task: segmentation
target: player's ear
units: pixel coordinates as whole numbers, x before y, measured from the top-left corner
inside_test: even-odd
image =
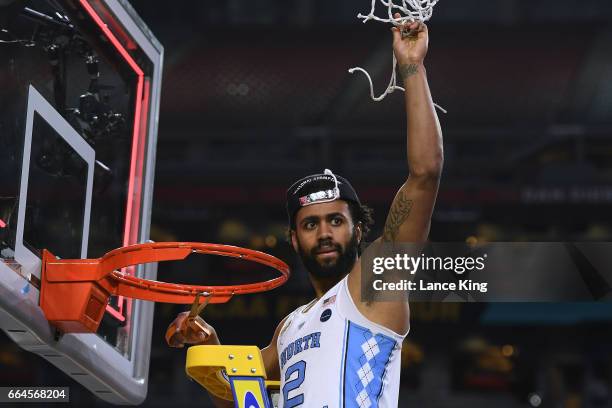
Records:
[[[357,222],[355,226],[355,232],[358,244],[361,244],[363,236],[363,225],[361,222]]]
[[[290,230],[290,235],[291,243],[293,248],[296,253],[299,253],[298,248],[298,246],[296,233],[297,232],[293,229]]]

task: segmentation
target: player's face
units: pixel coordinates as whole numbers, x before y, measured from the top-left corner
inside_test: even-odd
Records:
[[[321,278],[342,277],[352,269],[357,258],[360,235],[359,229],[355,228],[347,202],[340,200],[330,202],[310,205],[300,209],[296,215],[296,229],[292,236],[292,241],[294,248],[301,258],[304,265],[313,276]]]

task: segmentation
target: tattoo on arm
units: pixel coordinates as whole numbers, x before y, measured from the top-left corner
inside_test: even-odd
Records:
[[[406,192],[401,189],[393,202],[385,224],[382,239],[383,242],[390,242],[395,241],[400,227],[408,217],[413,207],[413,200],[408,199]]]
[[[418,66],[415,64],[411,64],[405,65],[405,64],[399,66],[399,71],[401,76],[403,80],[405,80],[409,77],[417,73],[418,71]]]

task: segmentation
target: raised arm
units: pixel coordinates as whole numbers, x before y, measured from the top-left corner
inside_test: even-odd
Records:
[[[408,166],[406,180],[397,193],[391,205],[384,227],[383,234],[377,241],[390,242],[423,242],[427,240],[431,217],[436,199],[443,162],[442,133],[430,93],[423,61],[427,52],[428,44],[428,30],[424,23],[413,23],[403,28],[411,33],[403,38],[400,29],[393,27],[393,46],[405,90],[405,101],[407,117],[407,150]],[[385,302],[381,301],[365,302],[356,302],[359,310],[370,320],[401,334],[406,333],[409,328],[409,314],[408,296],[404,302],[400,301]],[[359,265],[349,277],[348,285],[353,299],[359,299],[361,295],[361,280],[366,278],[369,287],[369,281],[373,278],[372,271],[363,271]]]
[[[411,34],[402,39],[402,31],[393,26],[393,46],[403,84],[406,90],[405,97],[407,120],[407,147],[408,173],[406,182],[402,185],[392,203],[384,228],[382,240],[388,242],[421,242],[427,240],[431,217],[437,193],[443,162],[442,133],[428,85],[424,61],[428,47],[428,30],[425,24],[415,22],[406,27]]]

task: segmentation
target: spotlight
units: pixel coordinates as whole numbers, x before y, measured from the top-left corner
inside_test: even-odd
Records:
[[[542,400],[541,396],[537,393],[533,393],[528,396],[528,399],[530,406],[534,407],[538,407],[542,404]]]

